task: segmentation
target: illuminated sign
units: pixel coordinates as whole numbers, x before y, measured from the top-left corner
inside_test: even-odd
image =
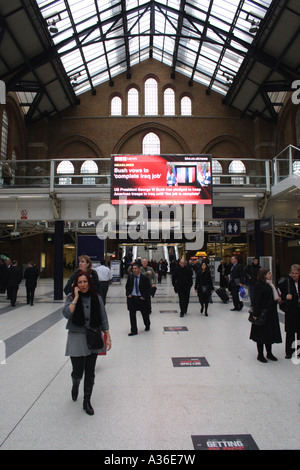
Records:
[[[138,202],[140,204],[212,204],[212,192],[211,159],[211,155],[112,155],[111,162],[111,203],[115,205],[124,204],[133,204]]]

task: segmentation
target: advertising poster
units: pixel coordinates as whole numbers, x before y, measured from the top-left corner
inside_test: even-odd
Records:
[[[116,260],[111,260],[110,263],[110,268],[112,275],[112,282],[121,282],[120,264],[120,261]]]
[[[132,204],[137,202],[140,204],[212,204],[211,155],[112,155],[111,162],[111,203],[115,205],[120,204]]]

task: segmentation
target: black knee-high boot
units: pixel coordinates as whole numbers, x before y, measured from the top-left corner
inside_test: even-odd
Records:
[[[264,356],[263,353],[263,347],[264,347],[263,343],[257,343],[257,347],[258,353],[257,360],[259,360],[261,362],[266,363],[267,361]]]
[[[277,361],[277,359],[272,353],[272,344],[266,344],[267,356],[267,358],[273,361]]]
[[[85,387],[84,391],[83,408],[85,410],[88,415],[94,415],[94,410],[92,406],[90,401],[92,393],[92,388],[94,387]]]
[[[94,383],[94,378],[90,377],[85,377],[84,386],[84,391],[83,408],[89,416],[94,414],[94,410],[92,406],[90,401],[93,389]]]
[[[72,377],[73,386],[72,387],[71,394],[73,401],[76,401],[78,396],[79,387],[81,379],[77,379]]]

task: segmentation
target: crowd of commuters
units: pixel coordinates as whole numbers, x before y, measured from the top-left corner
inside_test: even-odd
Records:
[[[227,265],[222,259],[217,269],[220,275],[220,288],[226,290],[231,294],[233,305],[232,311],[241,311],[244,306],[242,293],[247,285],[250,302],[249,318],[251,322],[250,339],[256,343],[258,354],[257,359],[261,362],[278,361],[272,352],[272,345],[282,342],[278,311],[284,308],[286,337],[285,346],[286,358],[290,359],[298,348],[298,341],[300,337],[300,265],[293,264],[289,276],[280,283],[278,277],[273,284],[271,269],[260,267],[258,258],[254,258],[251,263],[244,267],[234,254]],[[170,270],[174,291],[178,296],[180,312],[180,317],[184,316],[188,311],[191,289],[193,285],[193,276],[195,279],[194,288],[198,296],[200,305],[200,313],[208,317],[208,308],[212,300],[212,293],[215,289],[213,283],[208,258],[204,258],[201,263],[193,264],[182,259],[170,264]],[[155,276],[149,263],[145,259],[140,263],[136,261],[133,265],[133,273],[129,267],[129,277],[126,284],[127,305],[130,314],[131,330],[130,336],[137,335],[136,318],[136,313],[139,309],[142,314],[146,331],[150,329],[151,302],[150,298],[151,288],[155,283]],[[134,289],[134,279],[142,274],[147,275],[149,282],[143,282],[148,287],[143,289],[143,293]],[[259,321],[262,311],[266,313],[263,324]],[[264,354],[264,347],[266,351],[266,358]],[[281,306],[285,303],[285,308]]]
[[[266,363],[268,359],[275,362],[277,359],[272,352],[272,346],[273,344],[282,342],[278,313],[284,313],[285,329],[285,358],[290,359],[299,348],[298,343],[300,335],[300,264],[292,264],[288,277],[281,282],[276,265],[276,278],[274,283],[272,277],[272,273],[270,269],[264,267],[260,267],[258,258],[254,258],[252,262],[244,268],[238,262],[237,257],[231,257],[231,263],[227,265],[222,260],[218,268],[220,275],[220,286],[227,288],[231,291],[234,307],[232,310],[240,310],[244,307],[239,295],[239,290],[242,286],[247,285],[250,299],[250,321],[252,322],[250,334],[250,339],[257,343],[258,354],[257,359],[261,362]],[[264,321],[259,319],[264,314]],[[266,358],[264,355],[264,347],[266,350]]]
[[[241,311],[244,306],[241,290],[247,285],[250,303],[249,318],[251,325],[249,338],[257,344],[257,358],[260,362],[277,361],[272,351],[273,344],[282,342],[278,311],[285,312],[285,358],[290,359],[299,348],[298,343],[300,336],[300,265],[293,263],[288,277],[281,282],[277,279],[273,284],[271,269],[260,267],[258,258],[254,258],[250,264],[243,267],[236,256],[232,256],[228,264],[222,260],[217,269],[220,276],[219,288],[231,294],[233,306],[232,311]],[[78,267],[67,282],[64,290],[66,297],[63,314],[67,320],[68,335],[65,355],[70,356],[72,365],[72,400],[77,401],[79,385],[84,375],[84,393],[83,408],[91,416],[94,412],[90,401],[94,383],[97,356],[112,347],[108,320],[105,307],[107,294],[112,278],[112,274],[104,259],[95,269],[89,255],[80,255],[78,261]],[[146,259],[139,259],[128,264],[126,270],[128,275],[125,285],[125,292],[130,325],[129,337],[138,335],[137,312],[141,312],[145,330],[150,331],[151,299],[155,294],[158,285],[167,274],[168,264],[162,260],[154,264]],[[193,263],[184,259],[172,260],[169,267],[174,293],[178,294],[180,317],[184,316],[188,311],[191,290],[193,285],[199,300],[201,314],[208,316],[209,305],[212,301],[212,294],[215,289],[213,282],[208,258],[203,258],[201,262]],[[0,259],[0,293],[7,293],[7,299],[15,306],[20,282],[25,279],[27,304],[33,305],[35,289],[39,275],[38,267],[30,260],[23,274],[17,262],[7,258],[6,262]],[[87,329],[92,329],[93,333],[101,336],[101,344],[95,343],[92,347],[87,341]]]

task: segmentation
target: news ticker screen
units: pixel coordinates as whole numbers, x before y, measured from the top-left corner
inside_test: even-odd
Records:
[[[212,204],[212,178],[211,155],[196,154],[174,155],[141,155],[126,154],[122,155],[112,155],[111,162],[111,203],[115,205],[124,204]]]

